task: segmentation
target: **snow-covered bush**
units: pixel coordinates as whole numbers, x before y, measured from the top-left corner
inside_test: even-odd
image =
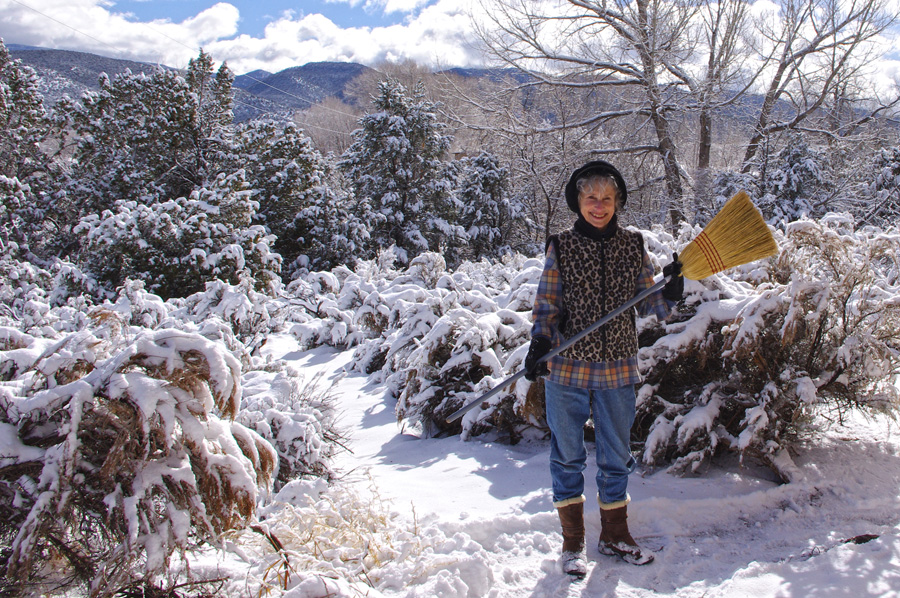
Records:
[[[265,438],[276,450],[279,456],[275,482],[276,490],[293,480],[310,477],[328,479],[332,478],[331,459],[342,440],[336,426],[332,390],[337,381],[323,388],[320,375],[308,381],[295,369],[282,362],[277,362],[262,370],[248,372],[243,379],[244,400],[236,419]]]
[[[850,217],[831,215],[818,221],[805,219],[789,224],[779,242],[781,250],[777,259],[739,269],[727,278],[719,275],[705,281],[703,293],[695,296],[685,320],[657,331],[658,340],[640,353],[648,379],[639,396],[638,438],[646,438],[642,459],[649,465],[672,463],[672,471],[694,471],[719,451],[732,450],[764,460],[786,480],[793,475],[789,452],[793,440],[811,431],[805,426],[812,409],[894,408],[900,398],[895,382],[900,370],[900,282],[897,269],[900,235],[897,230],[854,229]]]
[[[220,175],[210,187],[196,190],[189,196],[156,203],[146,204],[131,200],[117,201],[111,210],[85,216],[75,229],[75,233],[83,236],[83,243],[87,253],[84,258],[93,273],[113,289],[129,278],[137,278],[145,281],[150,290],[165,297],[184,296],[202,290],[206,282],[215,279],[236,283],[243,278],[254,279],[258,288],[266,288],[277,282],[281,259],[269,249],[270,240],[262,226],[250,226],[250,220],[254,207],[244,183],[242,173],[235,176]]]
[[[97,594],[156,584],[173,559],[208,543],[217,544],[225,530],[238,529],[255,521],[256,506],[271,497],[269,489],[299,477],[333,478],[331,457],[342,443],[331,404],[330,389],[304,377],[285,362],[257,354],[268,335],[291,327],[297,306],[285,296],[259,294],[250,280],[234,286],[218,280],[199,293],[168,302],[146,290],[143,281],[126,281],[115,298],[96,304],[77,296],[54,300],[58,285],[73,273],[62,264],[52,264],[52,271],[3,258],[0,291],[11,299],[0,316],[0,443],[0,540],[5,548],[0,557],[10,573],[6,588],[46,581],[93,584]]]
[[[406,270],[394,270],[384,261],[360,262],[356,273],[324,278],[340,289],[317,294],[307,281],[307,304],[320,297],[315,309],[320,318],[294,327],[294,333],[310,344],[350,338],[356,346],[352,368],[381,378],[398,398],[397,415],[408,426],[426,435],[459,430],[459,422],[449,427],[443,420],[465,402],[489,390],[493,384],[515,372],[524,356],[519,349],[527,342],[534,294],[542,266],[541,260],[530,260],[520,255],[510,256],[499,262],[466,262],[450,273],[439,255],[426,252],[413,259]],[[520,394],[511,389],[509,394],[501,394],[492,406],[462,423],[466,436],[496,429],[515,439],[523,429],[541,419],[525,401],[525,388]]]
[[[5,447],[0,470],[0,492],[3,496],[0,532],[9,551],[4,557],[7,580],[21,587],[51,579],[88,584],[92,595],[108,597],[135,580],[165,573],[173,553],[184,552],[208,542],[217,543],[223,531],[243,528],[254,519],[259,491],[269,486],[277,466],[277,454],[267,441],[235,420],[241,400],[240,364],[225,348],[198,335],[167,329],[124,335],[118,315],[106,310],[94,311],[95,327],[53,341],[23,334],[7,336],[12,342],[0,354],[0,369],[11,374],[12,382],[0,388],[0,429]]]

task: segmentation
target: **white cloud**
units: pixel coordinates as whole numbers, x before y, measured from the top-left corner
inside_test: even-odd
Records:
[[[411,13],[428,4],[431,0],[368,0],[365,6],[375,9],[381,9],[385,14],[400,13]]]
[[[95,0],[28,0],[27,6],[7,0],[0,0],[0,34],[5,42],[89,52],[113,57],[165,64],[171,66],[186,66],[188,60],[196,55],[200,46],[236,34],[239,14],[235,7],[226,3],[219,3],[180,23],[174,23],[168,20],[157,20],[144,23],[134,21],[129,14],[109,11],[109,3]]]
[[[203,47],[217,62],[226,61],[237,74],[260,68],[271,72],[315,61],[351,61],[372,65],[384,60],[411,59],[428,66],[458,66],[478,63],[479,57],[471,48],[472,28],[468,13],[470,1],[440,0],[429,5],[429,0],[365,0],[367,6],[385,11],[413,11],[403,24],[380,27],[342,28],[320,14],[285,13],[267,25],[262,38],[238,34],[239,10],[229,3],[221,2],[182,22],[159,20],[143,23],[135,21],[133,15],[111,12],[109,3],[101,0],[27,0],[33,10],[10,0],[0,0],[0,35],[5,42],[90,52],[110,56],[183,67]]]

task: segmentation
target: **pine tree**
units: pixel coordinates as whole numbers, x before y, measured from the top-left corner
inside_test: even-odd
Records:
[[[241,172],[231,175],[221,175],[209,186],[194,191],[190,196],[149,204],[122,199],[100,215],[87,215],[73,231],[85,239],[84,261],[100,281],[112,288],[120,286],[129,278],[144,280],[148,289],[164,298],[185,296],[202,290],[208,280],[219,279],[236,285],[245,279],[254,279],[256,288],[267,288],[276,283],[280,269],[280,257],[269,250],[271,238],[261,226],[250,224],[255,207]]]
[[[86,94],[81,103],[66,106],[66,115],[78,142],[60,195],[71,209],[64,217],[68,233],[57,246],[76,254],[108,287],[120,286],[128,277],[144,280],[149,288],[165,297],[181,296],[203,289],[205,282],[216,278],[235,283],[250,277],[260,287],[274,283],[280,270],[280,258],[270,250],[271,235],[253,220],[259,205],[249,190],[241,158],[235,154],[232,130],[232,75],[224,64],[214,75],[212,58],[202,51],[183,74],[161,68],[148,75],[125,72],[111,80],[103,76],[99,92]]]
[[[198,136],[195,100],[185,79],[173,71],[159,69],[150,75],[123,73],[111,80],[105,76],[100,79],[100,91],[86,94],[80,103],[72,105],[68,117],[78,141],[70,168],[71,172],[66,190],[80,210],[75,219],[87,214],[98,214],[118,200],[132,200],[147,204],[187,195],[197,186],[195,141]]]
[[[284,274],[290,276],[299,268],[329,269],[340,264],[350,264],[365,251],[368,237],[364,210],[360,211],[361,205],[351,201],[328,160],[314,149],[309,138],[293,123],[281,124],[271,121],[250,121],[239,129],[234,155],[238,161],[233,167],[245,169],[254,200],[260,204],[253,220],[275,237],[273,248],[284,258]]]
[[[830,173],[830,165],[825,155],[814,147],[810,146],[804,138],[797,134],[790,134],[785,145],[768,165],[760,185],[768,194],[761,202],[760,209],[768,219],[792,221],[805,215],[811,217],[820,216],[817,199],[830,195],[831,188]]]
[[[340,165],[350,180],[356,197],[369,201],[378,219],[371,228],[372,241],[375,248],[398,247],[398,259],[405,262],[425,251],[440,251],[464,234],[458,223],[458,205],[451,194],[452,184],[443,159],[450,145],[451,138],[445,134],[445,126],[437,120],[434,104],[425,99],[424,85],[419,81],[411,93],[396,80],[388,79],[379,83],[379,94],[374,101],[375,112],[365,115],[360,121],[360,129],[354,132],[354,142],[344,155]]]
[[[215,179],[224,160],[230,152],[228,147],[233,77],[224,65],[214,77],[210,55],[201,52],[199,58],[192,60],[184,76],[173,70],[160,68],[149,75],[126,72],[113,78],[101,77],[99,91],[86,94],[79,103],[68,105],[66,115],[77,139],[66,191],[83,212],[76,217],[89,213],[98,214],[118,200],[132,200],[147,204],[186,196]]]
[[[508,170],[499,164],[497,157],[485,151],[474,158],[465,158],[460,161],[461,174],[457,196],[461,205],[460,222],[466,233],[466,245],[470,257],[476,260],[484,256],[496,256],[509,249],[515,229],[524,223],[525,208],[522,202],[509,197],[509,177]]]
[[[325,160],[313,148],[307,136],[294,124],[280,124],[273,121],[250,121],[239,128],[236,141],[234,169],[243,168],[247,174],[248,183],[259,206],[254,218],[255,222],[264,226],[276,237],[275,248],[289,263],[299,255],[295,231],[291,230],[294,218],[308,203],[307,194],[315,187],[322,184],[326,167]]]
[[[0,176],[14,177],[25,183],[37,170],[43,170],[46,161],[39,145],[49,131],[50,122],[43,104],[43,99],[38,90],[38,80],[34,71],[17,60],[13,60],[2,40],[0,40]]]
[[[349,194],[337,184],[326,184],[315,187],[306,195],[307,203],[297,214],[292,223],[292,229],[297,236],[299,259],[288,270],[303,268],[311,270],[329,270],[340,265],[353,266],[358,259],[369,253],[370,235],[367,223],[374,221],[364,216],[371,213],[365,200],[357,202],[352,200]]]

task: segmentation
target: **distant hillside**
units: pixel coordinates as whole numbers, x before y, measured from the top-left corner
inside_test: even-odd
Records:
[[[245,74],[236,76],[234,82],[234,86],[241,89],[246,89],[258,83],[259,81],[272,76],[272,73],[262,69],[258,69]]]
[[[235,121],[241,122],[264,114],[278,118],[289,118],[295,109],[304,109],[328,97],[344,98],[344,92],[349,82],[371,68],[355,63],[319,62],[289,68],[273,74],[261,69],[235,77]],[[40,89],[49,107],[66,95],[75,99],[86,91],[99,89],[99,77],[102,72],[112,76],[130,70],[134,72],[151,72],[157,65],[133,61],[110,58],[83,52],[56,50],[12,44],[7,46],[12,57],[33,68],[40,78]]]
[[[130,70],[134,72],[151,72],[157,66],[135,61],[110,58],[88,53],[72,51],[47,49],[13,44],[7,46],[11,56],[34,69],[40,78],[40,90],[49,106],[54,104],[65,95],[72,97],[78,97],[86,90],[99,88],[99,77],[102,72],[111,76]]]
[[[344,100],[344,92],[349,82],[363,73],[373,71],[368,67],[357,63],[318,62],[296,67],[292,67],[267,76],[258,76],[259,71],[236,77],[235,85],[245,89],[251,94],[300,109],[305,109],[326,98],[333,97]]]

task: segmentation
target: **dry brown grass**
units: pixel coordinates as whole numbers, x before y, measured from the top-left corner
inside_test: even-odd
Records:
[[[407,528],[396,521],[397,515],[373,488],[371,496],[362,496],[347,486],[317,498],[307,497],[307,502],[299,504],[283,504],[271,518],[246,530],[230,534],[245,550],[255,553],[260,562],[254,584],[258,584],[255,596],[265,596],[291,587],[301,576],[318,575],[328,578],[339,578],[373,587],[379,582],[379,570],[390,562],[419,558],[423,549],[418,539],[417,524],[413,516],[412,527]]]

